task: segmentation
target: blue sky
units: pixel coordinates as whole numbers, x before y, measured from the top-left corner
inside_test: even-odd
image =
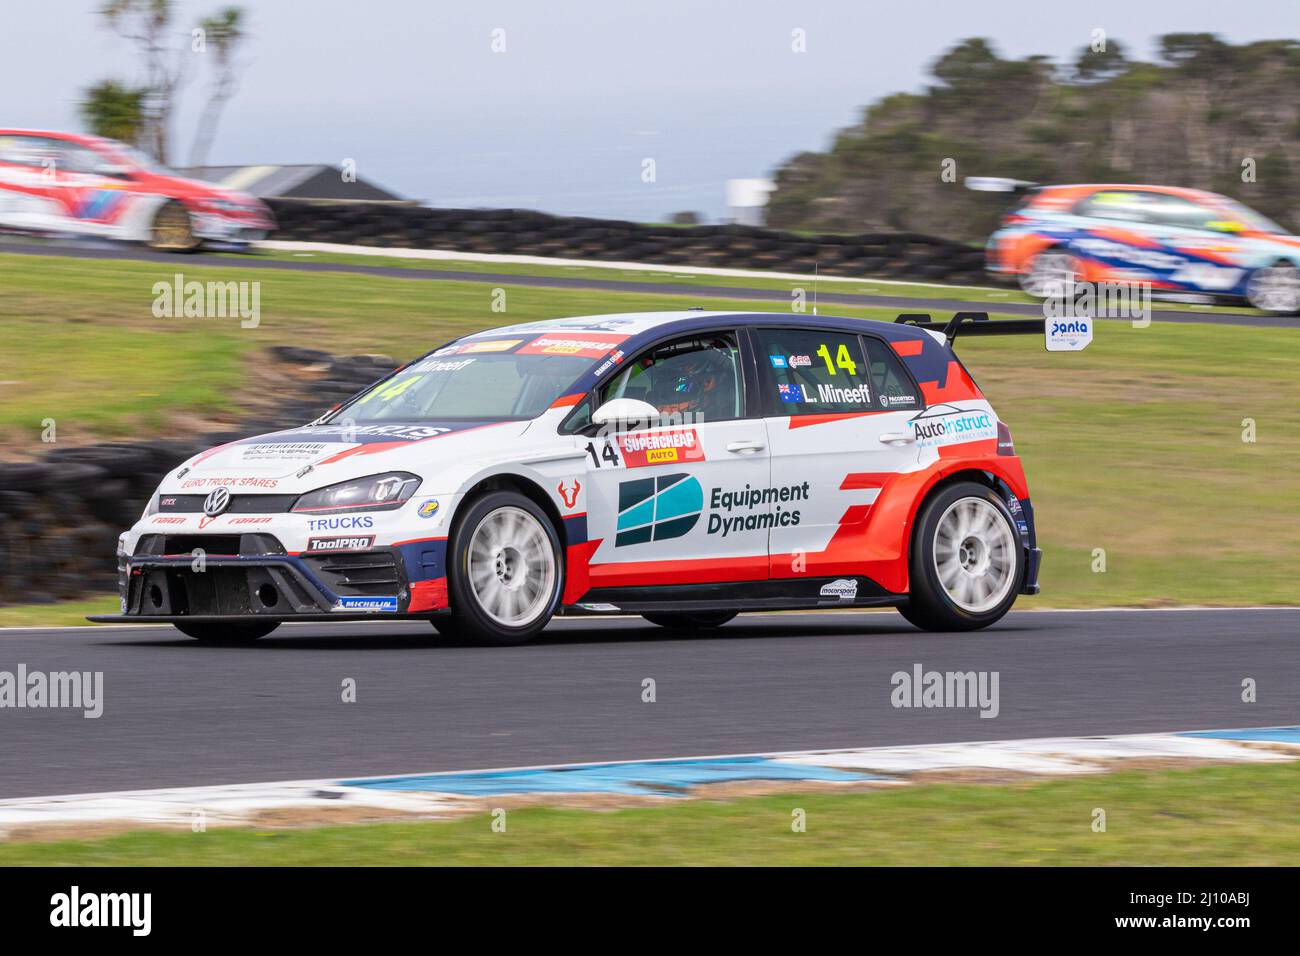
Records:
[[[1300,4],[1293,0],[1142,0],[1098,0],[1072,5],[1031,0],[932,0],[898,4],[875,0],[660,0],[645,4],[590,0],[448,2],[441,0],[244,0],[252,31],[242,86],[225,113],[211,163],[357,161],[359,174],[402,194],[444,206],[517,206],[563,213],[655,220],[684,209],[722,216],[725,179],[768,175],[782,160],[801,150],[824,148],[836,129],[854,122],[861,107],[884,93],[922,88],[929,63],[953,42],[969,36],[990,36],[1004,55],[1071,58],[1098,27],[1144,54],[1159,33],[1209,31],[1234,41],[1300,36]],[[0,125],[81,129],[76,107],[82,89],[104,77],[138,78],[130,46],[105,28],[95,14],[100,0],[53,0],[44,4],[10,4],[0,36]],[[203,91],[201,73],[183,90],[173,135],[175,163],[187,159]],[[230,0],[181,0],[176,21],[183,29]],[[642,160],[655,159],[656,182],[641,182]],[[805,30],[807,52],[791,51],[793,30]],[[505,30],[506,52],[492,52],[493,29]]]

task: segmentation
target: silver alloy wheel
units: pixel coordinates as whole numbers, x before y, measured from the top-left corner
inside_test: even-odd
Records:
[[[1289,314],[1300,311],[1300,268],[1292,265],[1277,265],[1256,270],[1252,275],[1247,285],[1247,298],[1251,305],[1263,311],[1281,314]]]
[[[957,500],[945,510],[936,527],[933,545],[933,560],[940,583],[951,600],[966,612],[977,614],[991,610],[1003,601],[1013,586],[1017,564],[1015,548],[1018,544],[1004,515],[991,503],[983,498],[967,497]]]
[[[1039,298],[1060,297],[1066,294],[1067,285],[1071,285],[1078,280],[1073,256],[1066,252],[1049,250],[1038,255],[1031,261],[1029,271],[1020,276],[1020,285],[1026,293]]]
[[[551,600],[557,573],[554,551],[549,537],[538,519],[528,512],[516,507],[503,507],[491,511],[480,520],[471,537],[468,553],[468,572],[470,589],[482,610],[496,623],[509,627],[521,627],[529,625],[545,612]]]

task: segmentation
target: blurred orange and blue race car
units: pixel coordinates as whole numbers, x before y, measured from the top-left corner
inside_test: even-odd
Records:
[[[1264,312],[1288,315],[1300,311],[1300,239],[1260,214],[1231,198],[1201,190],[1163,186],[1097,184],[1044,186],[1007,179],[971,178],[966,183],[972,190],[1022,192],[1021,201],[1008,212],[986,246],[986,263],[989,271],[1016,276],[1025,292],[1044,298],[1067,282],[1149,282],[1154,296],[1206,301],[1243,299]]]

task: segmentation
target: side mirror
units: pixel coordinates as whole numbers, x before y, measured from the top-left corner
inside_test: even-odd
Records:
[[[615,430],[626,430],[632,424],[650,425],[660,420],[660,411],[654,406],[641,400],[628,398],[618,398],[606,402],[593,413],[591,420],[593,425],[604,427],[611,427]]]

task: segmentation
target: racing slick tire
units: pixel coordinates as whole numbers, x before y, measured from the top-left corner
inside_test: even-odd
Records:
[[[279,622],[263,622],[222,624],[214,623],[174,623],[175,627],[184,634],[202,643],[213,645],[242,645],[249,644],[269,634],[279,626]]]
[[[448,633],[492,646],[523,643],[540,633],[554,614],[563,592],[563,554],[558,534],[546,514],[531,499],[510,490],[487,493],[470,503],[452,533],[448,569],[452,626]],[[434,625],[442,631],[442,621]]]
[[[166,203],[158,210],[150,227],[150,237],[147,244],[150,248],[161,251],[184,252],[192,251],[199,246],[200,240],[195,236],[193,219],[183,203],[173,200]]]
[[[737,611],[716,611],[714,612],[665,612],[645,613],[640,616],[651,623],[668,629],[710,629],[720,627],[736,617]]]
[[[958,482],[942,488],[925,502],[918,516],[909,562],[910,592],[909,602],[898,609],[916,627],[931,631],[968,631],[985,627],[1001,619],[1016,600],[1025,572],[1025,553],[1016,524],[1002,499],[989,487],[972,482]]]
[[[1277,262],[1271,265],[1255,270],[1247,281],[1246,296],[1251,307],[1270,314],[1287,315],[1300,313],[1300,266],[1286,262]]]
[[[1077,283],[1080,275],[1077,262],[1071,253],[1063,246],[1054,246],[1040,252],[1029,261],[1028,267],[1019,277],[1020,286],[1026,293],[1037,298],[1060,297],[1067,283]]]

